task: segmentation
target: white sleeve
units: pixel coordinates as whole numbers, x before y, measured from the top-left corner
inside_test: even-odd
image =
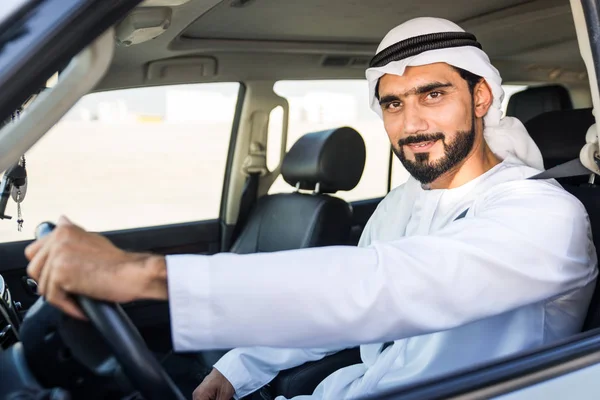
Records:
[[[254,346],[307,348],[316,347],[348,347],[353,345],[393,340],[448,329],[564,293],[586,285],[596,277],[595,251],[589,235],[589,222],[583,205],[565,191],[545,182],[524,181],[499,185],[481,202],[473,205],[469,216],[450,224],[430,236],[413,236],[390,242],[378,242],[367,248],[345,247],[341,246],[247,255],[221,254],[210,256],[167,256],[168,280],[174,347],[179,351]]]
[[[257,390],[275,378],[279,371],[297,366],[310,361],[316,361],[340,350],[322,349],[291,349],[260,347],[253,347],[249,348],[237,348],[230,351],[221,358],[214,366],[219,372],[225,376],[235,389],[236,397],[241,398]]]

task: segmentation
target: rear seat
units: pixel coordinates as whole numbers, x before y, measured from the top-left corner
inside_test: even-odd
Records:
[[[527,130],[534,141],[540,149],[544,160],[544,168],[549,169],[578,157],[581,150],[585,144],[585,136],[588,129],[595,121],[590,108],[565,111],[558,111],[548,112],[533,118],[525,124]],[[568,178],[558,180],[562,184],[572,184],[576,185],[587,183],[588,177],[580,177]]]
[[[569,92],[563,86],[557,85],[548,85],[544,86],[532,87],[520,92],[513,94],[510,98],[507,107],[506,115],[520,119],[524,124],[536,116],[550,111],[571,110],[573,108]]]
[[[585,143],[585,137],[588,129],[595,121],[590,108],[573,110],[549,112],[535,117],[525,124],[529,133],[540,149],[547,169],[578,157],[581,149]],[[600,249],[600,186],[588,183],[589,176],[558,179],[562,186],[581,201],[587,210],[590,219],[594,244],[597,250]],[[600,327],[600,278],[596,284],[596,289],[590,304],[583,328],[584,331]]]

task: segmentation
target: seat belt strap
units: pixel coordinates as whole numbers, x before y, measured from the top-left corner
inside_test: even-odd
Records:
[[[579,158],[577,158],[556,166],[531,177],[527,178],[528,179],[536,180],[547,179],[553,179],[589,175],[593,173],[582,164]],[[454,221],[459,220],[465,217],[469,209],[469,207],[456,217]]]
[[[242,193],[239,212],[237,220],[232,233],[230,244],[233,245],[239,236],[248,219],[249,215],[257,200],[257,196],[261,172],[254,172],[249,174],[245,182],[244,188]]]
[[[540,179],[551,179],[571,177],[579,176],[584,175],[589,175],[593,173],[582,164],[579,158],[577,158],[549,169],[531,177],[527,179],[539,180]]]

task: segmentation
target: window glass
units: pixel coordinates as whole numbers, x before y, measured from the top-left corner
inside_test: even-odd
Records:
[[[356,188],[347,192],[338,192],[336,196],[352,201],[381,197],[387,193],[389,153],[390,145],[381,120],[369,107],[367,80],[317,80],[315,81],[280,81],[276,83],[274,89],[277,94],[287,99],[289,103],[289,120],[287,150],[304,134],[344,126],[349,126],[357,130],[364,138],[366,149],[366,163],[362,178]],[[290,192],[296,190],[286,183],[280,175],[270,189],[269,193]],[[275,147],[267,151],[279,151]]]
[[[271,171],[275,170],[279,166],[281,159],[282,134],[284,114],[282,106],[278,106],[272,110],[269,116],[267,139],[267,151],[266,156],[267,168]]]
[[[100,231],[124,229],[218,218],[227,155],[239,87],[239,83],[212,83],[117,90],[87,95],[78,102],[71,111],[26,154],[28,185],[26,197],[22,205],[24,224],[23,232],[16,232],[16,205],[10,200],[6,214],[13,216],[13,220],[0,221],[0,241],[32,239],[35,226],[44,220],[56,220],[62,213],[89,230]]]

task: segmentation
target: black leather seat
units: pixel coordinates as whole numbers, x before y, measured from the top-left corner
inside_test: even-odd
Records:
[[[359,347],[357,347],[342,351],[326,357],[321,360],[313,362],[309,362],[297,367],[280,372],[277,376],[266,389],[271,397],[282,395],[287,399],[302,395],[308,395],[312,394],[317,386],[326,378],[334,372],[347,366],[362,363]]]
[[[578,157],[581,150],[585,144],[585,136],[588,129],[595,121],[590,108],[565,111],[554,111],[545,113],[535,117],[528,121],[525,125],[530,135],[539,147],[543,157],[545,169],[549,169]],[[562,185],[579,185],[587,183],[588,179],[587,176],[558,179]]]
[[[565,111],[557,111],[547,112],[531,119],[525,125],[530,135],[539,147],[543,157],[545,169],[548,169],[578,157],[582,148],[586,143],[585,138],[588,128],[595,123],[594,117],[590,108]]]
[[[541,114],[552,111],[569,110],[573,108],[569,93],[563,86],[557,85],[548,85],[546,86],[532,87],[520,92],[516,93],[511,96],[507,105],[506,115],[518,118],[525,124],[534,117]]]
[[[352,128],[345,127],[336,129],[306,134],[299,139],[285,156],[282,166],[282,175],[287,183],[302,190],[309,190],[313,193],[303,193],[299,192],[264,196],[258,200],[239,236],[231,248],[231,252],[241,254],[278,251],[332,245],[348,244],[351,229],[352,213],[350,205],[343,200],[330,195],[338,191],[353,189],[360,181],[365,163],[366,155],[365,144],[360,134]]]
[[[295,193],[270,195],[259,200],[239,238],[232,247],[232,251],[238,253],[250,253],[262,251],[273,251],[349,243],[352,213],[349,205],[344,201],[326,194],[342,190],[350,190],[357,185],[363,172],[366,154],[363,139],[356,131],[350,128],[341,128],[332,130],[308,134],[300,138],[285,156],[282,167],[282,175],[287,183],[305,190],[313,190],[317,189],[318,193],[308,194]],[[309,363],[281,372],[266,390],[272,395],[283,395],[288,398],[303,394],[310,394],[318,384],[330,374],[342,367],[361,362],[358,348],[343,351],[316,362]]]
[[[588,128],[595,122],[591,109],[577,109],[577,110],[549,112],[538,116],[525,124],[531,136],[541,150],[546,169],[550,168],[578,157],[581,150],[585,143],[585,138]],[[567,178],[558,179],[564,188],[579,199],[587,210],[590,219],[594,244],[597,250],[600,249],[600,186],[588,184],[588,175],[583,177]],[[583,328],[584,331],[600,327],[600,280],[598,280]]]

